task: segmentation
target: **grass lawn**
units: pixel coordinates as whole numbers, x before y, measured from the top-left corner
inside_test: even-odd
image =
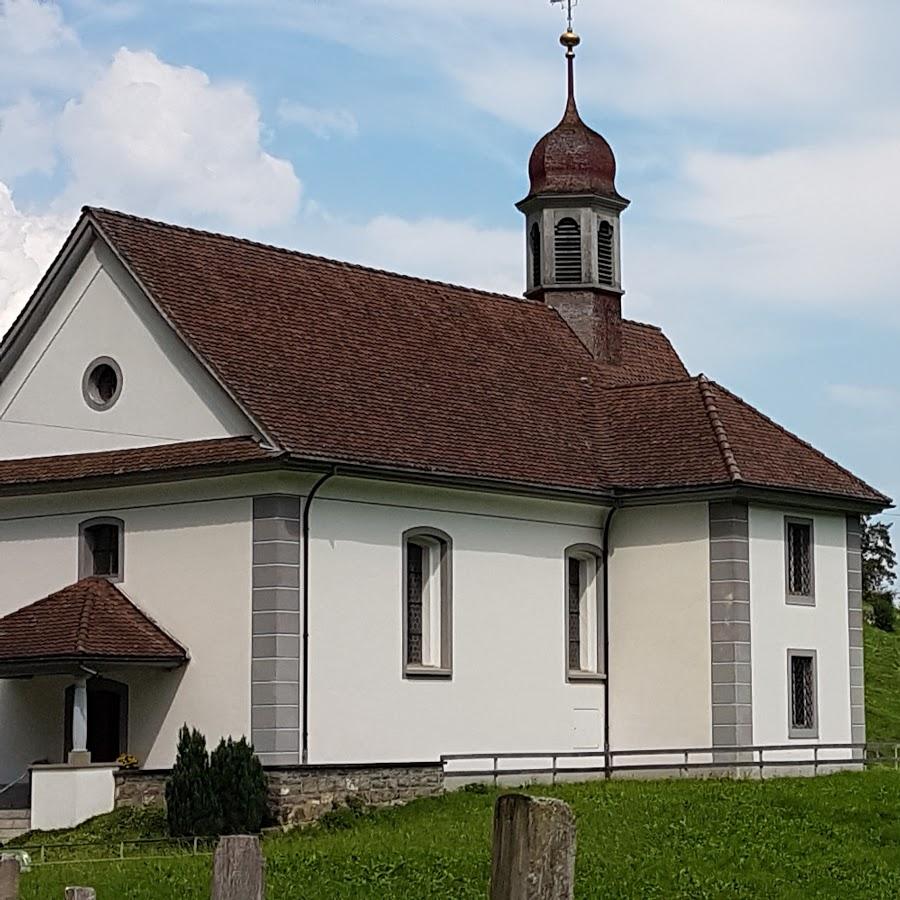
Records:
[[[866,700],[867,740],[871,742],[900,742],[900,632],[886,633],[866,624],[864,633],[865,647]]]
[[[900,896],[900,774],[889,769],[811,779],[778,779],[764,782],[696,781],[594,783],[533,790],[561,797],[573,805],[578,821],[577,897],[582,898],[707,898],[722,897],[799,898],[883,898]],[[265,839],[269,900],[337,900],[343,898],[414,900],[485,897],[489,879],[491,815],[496,792],[458,793],[364,816],[345,829],[318,828]],[[22,900],[59,900],[65,885],[80,883],[97,887],[99,900],[207,900],[211,863],[209,857],[178,858],[38,867],[24,878]],[[113,822],[106,838],[115,843]]]

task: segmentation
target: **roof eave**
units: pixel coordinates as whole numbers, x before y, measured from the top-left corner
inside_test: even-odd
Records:
[[[107,671],[130,668],[173,670],[186,665],[190,658],[185,654],[174,655],[130,656],[118,656],[86,653],[82,654],[47,655],[43,656],[0,658],[0,679],[18,679],[52,675],[72,675],[87,670]]]
[[[735,482],[729,482],[716,485],[666,486],[626,489],[616,492],[621,506],[640,506],[661,503],[731,499],[740,499],[767,505],[796,508],[830,510],[848,513],[875,514],[893,506],[891,499],[886,497],[878,499],[808,489]]]

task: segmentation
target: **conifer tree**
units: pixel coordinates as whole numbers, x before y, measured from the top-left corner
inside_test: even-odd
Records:
[[[211,755],[210,764],[212,781],[221,813],[222,834],[258,833],[262,826],[267,813],[267,779],[261,764],[252,747],[244,738],[236,742],[230,737],[226,740],[222,739]]]
[[[176,761],[166,785],[166,800],[169,829],[171,836],[203,836],[220,834],[221,829],[221,815],[211,777],[209,757],[204,736],[196,729],[189,729],[185,723],[180,730]]]

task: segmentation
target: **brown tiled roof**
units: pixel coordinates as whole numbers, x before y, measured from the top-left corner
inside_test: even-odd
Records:
[[[268,451],[247,438],[0,464],[0,486],[107,474],[177,469],[279,459],[279,453],[297,459],[358,464],[574,490],[599,491],[755,485],[826,494],[887,505],[887,498],[714,383],[691,377],[659,328],[625,321],[622,366],[598,365],[556,311],[540,303],[403,276],[103,210],[85,211],[181,335],[279,449]]]
[[[556,486],[599,488],[597,457],[589,427],[593,383],[604,380],[587,351],[555,311],[540,303],[406,277],[202,232],[155,223],[105,211],[90,210],[91,215],[186,340],[199,353],[280,445],[297,455],[382,464]],[[624,335],[624,363],[615,380],[679,377],[687,373],[661,331],[628,323]]]
[[[104,578],[86,578],[0,619],[0,665],[34,662],[71,661],[140,661],[181,664],[187,660],[186,650],[142,612],[115,586]]]
[[[277,452],[263,448],[254,440],[248,437],[167,444],[100,452],[5,460],[0,460],[0,486],[52,484],[96,478],[188,470],[192,472],[244,463],[260,462],[279,457]]]

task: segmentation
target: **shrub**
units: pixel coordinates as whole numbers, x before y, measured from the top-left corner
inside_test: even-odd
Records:
[[[218,801],[221,817],[221,833],[226,834],[258,833],[263,825],[267,810],[267,779],[259,760],[245,738],[235,742],[231,737],[222,740],[210,756],[210,771],[213,788]]]
[[[221,815],[211,776],[210,763],[204,736],[195,729],[191,730],[186,724],[180,729],[176,761],[166,785],[167,816],[170,834],[174,836],[212,835],[220,833]]]
[[[887,632],[891,632],[895,631],[896,613],[893,603],[893,598],[891,592],[874,592],[869,595],[869,600],[872,606],[872,623],[878,628]]]

